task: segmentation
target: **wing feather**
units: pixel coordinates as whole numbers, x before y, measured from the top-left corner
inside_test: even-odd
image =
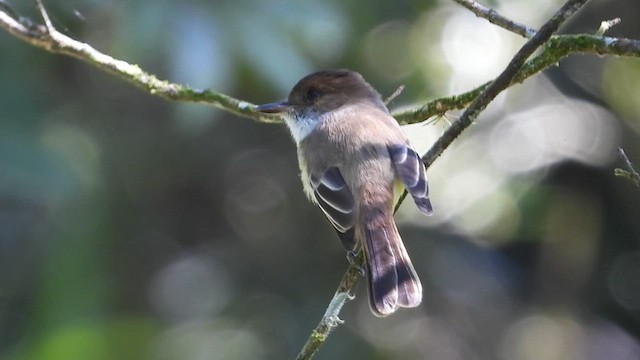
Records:
[[[340,171],[337,167],[331,167],[318,177],[311,173],[310,180],[314,192],[314,196],[317,203],[328,219],[336,230],[345,248],[352,251],[355,247],[355,244],[353,227],[355,222],[355,202],[353,196]]]
[[[425,168],[420,157],[411,147],[405,144],[399,145],[391,145],[387,147],[393,164],[396,171],[397,175],[413,198],[418,208],[424,213],[428,215],[432,214],[432,206],[429,199],[428,185]]]

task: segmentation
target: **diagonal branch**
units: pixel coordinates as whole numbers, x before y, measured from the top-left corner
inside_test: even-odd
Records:
[[[504,71],[478,95],[463,113],[445,132],[435,143],[423,158],[426,167],[428,168],[457,137],[468,127],[469,127],[478,116],[498,94],[507,88],[514,80],[520,70],[532,53],[546,42],[566,19],[577,11],[577,10],[589,0],[568,0],[553,16],[548,22],[543,25],[533,38],[523,45],[510,62]]]
[[[507,18],[501,15],[496,11],[481,4],[480,4],[473,0],[454,0],[455,2],[469,10],[477,16],[485,19],[498,26],[527,38],[531,38],[536,34],[536,30]]]
[[[589,0],[569,0],[563,6],[548,22],[544,24],[531,40],[524,44],[512,59],[502,73],[495,79],[467,93],[461,95],[463,100],[472,99],[470,104],[460,117],[454,121],[451,125],[422,158],[424,163],[427,168],[442,154],[465,129],[471,125],[479,115],[498,94],[516,82],[525,80],[518,78],[530,71],[534,71],[530,75],[547,67],[568,55],[570,50],[566,49],[555,57],[542,54],[525,64],[526,60],[540,47],[552,38],[553,34],[565,20]],[[397,210],[407,196],[406,189],[400,197],[395,209]],[[546,49],[554,49],[550,41]],[[441,110],[444,106],[438,103],[436,107]],[[549,63],[552,58],[553,62]],[[538,66],[531,66],[533,64]]]
[[[622,148],[618,148],[619,154],[625,164],[627,169],[623,169],[619,168],[614,169],[614,175],[624,177],[631,181],[635,186],[640,187],[640,175],[631,162]]]

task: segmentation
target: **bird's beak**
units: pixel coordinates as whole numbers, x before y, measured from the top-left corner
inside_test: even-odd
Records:
[[[284,101],[285,102],[280,102],[264,104],[256,106],[253,110],[264,113],[280,113],[288,111],[293,108],[292,107],[288,102]]]

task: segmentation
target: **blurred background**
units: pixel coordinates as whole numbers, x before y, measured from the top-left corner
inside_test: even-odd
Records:
[[[167,102],[77,60],[36,49],[1,31],[0,42],[0,359],[22,360],[127,359],[292,359],[320,318],[348,264],[343,249],[321,211],[306,201],[299,184],[295,148],[284,125],[263,125],[203,105]],[[423,306],[381,320],[370,314],[363,285],[341,313],[346,323],[335,330],[316,359],[640,359],[640,189],[612,172],[623,164],[616,152],[619,146],[640,166],[640,60],[577,55],[499,96],[477,121],[428,171],[435,215],[423,218],[408,200],[398,215],[399,228],[424,285]],[[69,35],[171,81],[215,90],[255,103],[281,100],[299,77],[320,69],[346,67],[359,71],[386,97],[403,83],[407,88],[389,107],[398,110],[471,89],[497,76],[524,40],[479,18],[450,1],[305,1],[285,0],[199,1],[49,0],[45,2],[56,26]],[[622,21],[608,35],[640,39],[640,2],[633,0],[593,0],[561,29],[566,33],[595,33],[601,21],[619,17]],[[537,28],[563,3],[557,0],[504,0],[484,2],[511,18]],[[446,118],[406,128],[417,147],[424,150],[448,127]],[[13,0],[19,13],[38,20],[33,2]]]

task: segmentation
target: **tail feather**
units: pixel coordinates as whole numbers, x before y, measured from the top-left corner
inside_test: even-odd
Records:
[[[366,241],[364,246],[367,269],[370,305],[373,312],[379,316],[385,316],[395,311],[398,307],[398,279],[397,272],[395,268],[396,262],[389,239],[384,228],[372,228],[366,225],[365,234]]]
[[[370,307],[376,316],[386,316],[394,312],[400,307],[415,307],[420,304],[422,297],[422,288],[420,282],[407,253],[391,215],[375,209],[366,212],[362,218],[363,235],[365,255],[367,267]]]
[[[398,280],[398,305],[401,307],[408,307],[406,308],[416,307],[420,305],[422,298],[422,285],[414,268],[404,245],[396,229],[397,241],[391,242],[394,254],[397,258],[396,263],[396,268]]]

